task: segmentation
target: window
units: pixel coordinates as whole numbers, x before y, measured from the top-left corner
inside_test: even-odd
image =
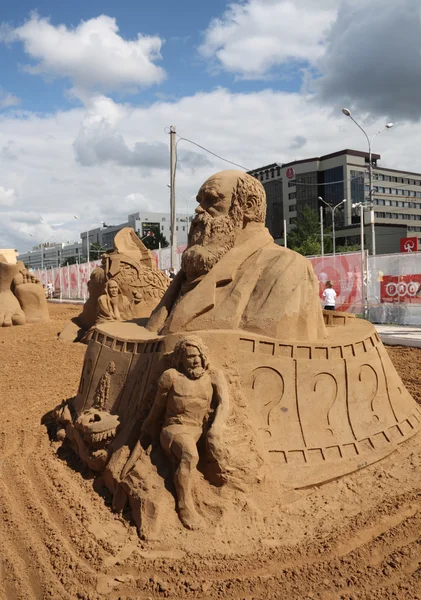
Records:
[[[403,178],[402,177],[398,177],[397,180],[398,183],[403,183]]]
[[[409,184],[409,179],[405,178],[403,180],[404,185],[405,184]]]
[[[279,177],[281,173],[281,168],[279,167],[276,168],[276,173],[277,177]]]
[[[391,188],[392,195],[397,195],[397,189],[395,188]]]
[[[384,193],[389,194],[391,194],[391,188],[384,188]]]
[[[289,212],[297,211],[295,210],[297,209],[296,205],[290,205],[289,208]]]
[[[391,178],[392,183],[393,182],[397,182],[397,178],[393,176]]]
[[[387,212],[385,214],[385,218],[392,218],[392,214]]]
[[[186,226],[183,226],[183,230],[184,232],[186,228],[184,227]]]
[[[385,206],[391,206],[391,201],[389,200],[385,200]]]
[[[289,218],[289,224],[294,224],[295,220],[295,218]]]
[[[384,179],[384,175],[382,174],[378,174],[378,179],[379,181],[383,181]]]
[[[288,198],[291,199],[295,199],[296,197],[296,192],[292,192],[288,194]]]
[[[292,187],[296,186],[296,181],[295,179],[293,180],[288,181],[288,187]]]
[[[383,187],[378,187],[378,192],[380,193],[384,193],[385,188]]]
[[[179,227],[177,225],[176,227],[176,231],[178,231]]]
[[[384,177],[384,181],[389,181],[391,180],[390,176],[386,175]]]
[[[378,199],[378,205],[380,205],[384,206],[386,201],[383,199]]]

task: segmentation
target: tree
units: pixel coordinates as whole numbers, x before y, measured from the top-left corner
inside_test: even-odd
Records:
[[[138,236],[146,247],[150,250],[155,250],[160,248],[165,248],[169,246],[169,244],[167,240],[160,230],[159,224],[150,224],[148,235],[142,236],[138,233]]]
[[[97,242],[94,242],[90,244],[90,250],[89,252],[90,256],[90,260],[95,260],[99,259],[102,254],[106,252],[106,248],[101,245],[101,244]]]
[[[64,267],[64,266],[76,264],[78,262],[76,257],[74,255],[62,260],[61,266]]]
[[[287,241],[288,247],[305,256],[321,254],[321,246],[320,225],[317,213],[309,207],[305,207],[294,220],[295,228],[289,233]],[[328,254],[332,249],[332,241],[330,237],[324,236],[324,251]]]

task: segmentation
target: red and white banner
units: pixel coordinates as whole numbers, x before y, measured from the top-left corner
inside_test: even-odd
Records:
[[[344,312],[360,313],[362,304],[361,267],[361,253],[350,253],[341,255],[310,258],[314,271],[319,281],[319,294],[321,299],[325,287],[326,281],[331,280],[337,295],[336,304],[336,310]]]
[[[380,298],[382,303],[402,303],[421,304],[421,274],[411,274],[409,275],[400,275],[394,276],[388,275],[384,275],[380,284]]]

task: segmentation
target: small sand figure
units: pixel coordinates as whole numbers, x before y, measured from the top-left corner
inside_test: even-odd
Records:
[[[184,526],[189,529],[199,529],[203,522],[194,505],[191,488],[191,478],[193,469],[197,466],[199,459],[197,444],[204,432],[204,427],[215,404],[214,417],[206,437],[209,452],[220,465],[224,462],[224,454],[222,444],[222,431],[229,411],[229,396],[227,384],[222,371],[210,368],[208,359],[209,351],[201,339],[195,336],[190,336],[177,343],[174,350],[175,367],[164,371],[158,383],[158,390],[152,408],[142,427],[139,441],[122,472],[123,480],[143,452],[141,446],[146,447],[159,436],[160,443],[164,451],[176,466],[174,480],[178,502],[178,515]]]
[[[105,293],[98,298],[97,313],[98,318],[96,322],[113,321],[121,321],[130,319],[132,317],[131,304],[129,300],[123,295],[117,282],[113,280],[109,280],[106,285]]]
[[[325,285],[325,289],[322,294],[325,301],[324,309],[327,310],[333,311],[335,310],[336,298],[337,295],[335,290],[333,288],[333,284],[331,280],[327,280]]]

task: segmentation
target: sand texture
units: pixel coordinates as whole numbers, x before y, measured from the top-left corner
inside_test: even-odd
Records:
[[[51,321],[0,330],[1,389],[0,416],[0,598],[9,600],[50,599],[118,600],[167,598],[282,599],[362,600],[421,599],[421,441],[418,435],[385,460],[349,476],[314,489],[285,492],[282,507],[273,506],[271,496],[256,496],[254,505],[245,505],[241,491],[214,490],[197,474],[196,488],[207,495],[207,517],[215,520],[212,532],[188,532],[174,519],[166,542],[142,543],[128,514],[119,517],[110,511],[110,498],[104,487],[65,446],[50,440],[42,418],[60,401],[76,394],[86,346],[80,344],[66,345],[56,340],[66,321],[80,313],[80,307],[49,304]],[[410,394],[421,404],[421,350],[391,347],[389,353]],[[219,507],[228,502],[233,508],[221,518]]]

